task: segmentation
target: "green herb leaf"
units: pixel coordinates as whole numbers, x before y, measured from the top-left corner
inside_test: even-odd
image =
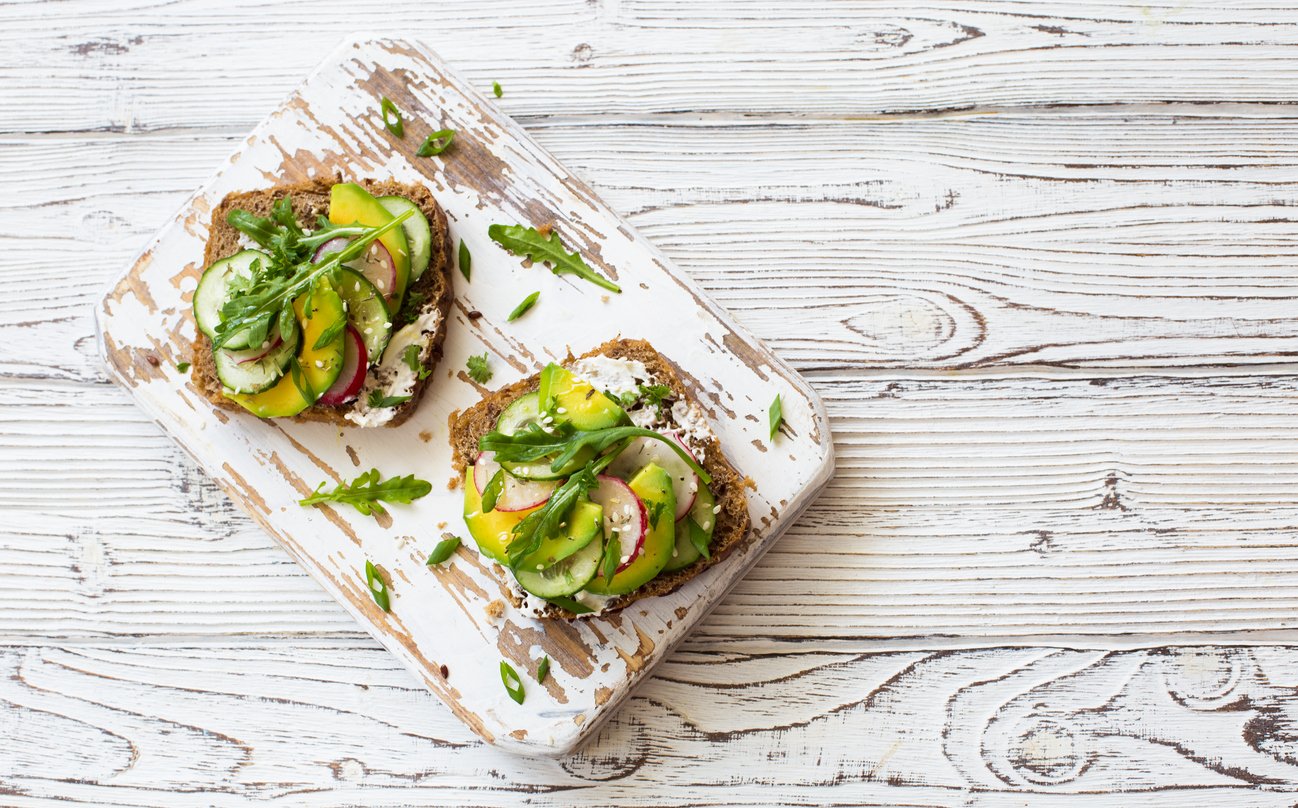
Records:
[[[624,409],[629,409],[642,402],[649,406],[654,407],[659,417],[663,417],[663,406],[665,401],[675,399],[675,394],[671,387],[664,385],[639,385],[636,390],[623,393],[619,400]]]
[[[552,493],[550,497],[540,509],[529,514],[512,529],[513,537],[505,549],[511,566],[515,568],[524,558],[537,550],[546,536],[556,533],[560,524],[578,500],[585,498],[590,491],[598,487],[596,476],[614,458],[608,457],[594,461],[570,477]]]
[[[493,430],[478,441],[482,450],[495,452],[497,461],[532,462],[553,455],[552,470],[557,471],[565,466],[584,448],[591,447],[599,455],[622,441],[637,437],[646,437],[661,441],[673,449],[705,483],[711,483],[711,477],[692,455],[672,439],[655,431],[633,426],[619,426],[590,431],[574,431],[569,424],[560,423],[548,431],[534,423],[508,435]]]
[[[397,407],[405,403],[411,399],[411,395],[397,396],[384,395],[378,388],[370,391],[367,401],[368,406],[372,409]]]
[[[707,531],[703,530],[692,518],[688,518],[688,535],[691,543],[705,559],[710,559],[710,551],[709,547],[710,535]]]
[[[214,348],[221,348],[237,333],[248,329],[254,345],[264,340],[275,318],[279,316],[281,325],[289,325],[294,316],[293,301],[304,293],[310,295],[317,283],[334,279],[342,265],[363,254],[370,244],[387,232],[398,227],[417,211],[411,208],[378,227],[349,226],[346,230],[355,233],[355,237],[339,253],[331,253],[317,262],[311,262],[306,256],[315,249],[310,246],[318,234],[299,237],[289,228],[279,225],[272,238],[272,258],[268,263],[259,259],[253,262],[248,276],[239,278],[232,285],[233,296],[221,306],[221,319],[212,342]],[[234,211],[230,217],[232,221],[237,218]]]
[[[593,612],[594,610],[571,598],[565,597],[554,597],[545,600],[548,602],[560,607],[574,614],[585,614]]]
[[[547,677],[550,669],[550,659],[547,654],[541,661],[538,667],[536,678],[537,683],[543,683]]]
[[[528,311],[536,303],[541,292],[537,291],[530,294],[511,311],[507,318],[507,322],[516,320]]]
[[[663,501],[645,502],[650,515],[650,519],[651,527],[657,528],[658,524],[666,509],[666,502]]]
[[[498,499],[503,490],[504,482],[504,469],[499,469],[492,477],[483,491],[481,500],[482,510],[483,513],[488,513],[495,510],[495,506]]]
[[[525,699],[525,693],[522,680],[512,666],[507,662],[502,660],[500,664],[500,674],[502,682],[508,694],[518,704],[523,704]]]
[[[617,568],[620,564],[621,540],[620,542],[620,532],[614,535],[610,535],[606,543],[605,552],[602,565],[601,574],[605,582],[610,582],[615,577]]]
[[[295,387],[302,398],[307,401],[314,402],[318,397],[312,388],[303,371],[298,357],[294,356],[289,360],[289,373],[291,382]]]
[[[462,239],[459,244],[458,253],[458,265],[461,272],[466,281],[471,281],[471,270],[472,256],[465,242]]]
[[[423,366],[420,361],[420,347],[414,344],[407,346],[402,355],[402,359],[410,370],[415,374],[417,379],[422,380],[431,375],[432,370]]]
[[[769,409],[770,440],[774,441],[783,422],[782,405],[781,397],[777,394]]]
[[[321,483],[312,495],[298,502],[303,506],[314,505],[331,502],[351,505],[362,514],[387,513],[380,502],[407,504],[426,495],[432,491],[431,484],[412,475],[397,477],[382,481],[376,467],[349,482],[342,482],[331,491],[323,491],[325,483]]]
[[[492,89],[495,97],[499,98],[503,96],[503,89],[501,85],[498,81],[493,81]]]
[[[456,134],[454,130],[444,129],[429,134],[415,153],[420,157],[429,157],[439,155],[448,149],[452,143]]]
[[[480,355],[470,355],[466,362],[468,374],[474,381],[480,384],[485,384],[492,378],[493,372],[490,368],[488,363],[487,352]]]
[[[510,225],[494,224],[489,227],[488,234],[493,240],[512,253],[530,258],[535,261],[550,263],[554,275],[574,274],[612,292],[621,293],[621,288],[588,266],[577,253],[567,253],[556,233],[552,232],[544,236],[534,228],[521,225]]]
[[[386,583],[377,569],[370,560],[366,560],[365,572],[367,588],[375,602],[384,612],[390,612],[390,598]]]
[[[394,103],[388,97],[382,96],[380,105],[385,128],[398,138],[404,138],[404,126],[402,117],[400,112]]]
[[[182,361],[176,365],[176,369],[181,373],[185,373],[189,371],[191,367],[191,363],[186,361]]]
[[[451,557],[462,542],[460,538],[456,536],[449,536],[438,543],[428,557],[426,562],[426,566],[431,567],[443,563]]]
[[[348,319],[343,317],[326,328],[321,333],[313,346],[313,350],[319,351],[332,343],[342,332],[347,327]]]

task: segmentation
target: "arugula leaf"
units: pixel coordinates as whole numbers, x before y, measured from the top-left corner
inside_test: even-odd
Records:
[[[458,266],[466,282],[471,280],[471,270],[472,256],[465,242],[462,239],[459,244],[458,253]]]
[[[275,317],[281,318],[281,324],[288,323],[294,316],[292,303],[298,296],[313,289],[319,280],[336,278],[340,266],[362,254],[371,243],[389,231],[398,227],[417,210],[413,209],[403,212],[382,226],[337,228],[356,232],[356,237],[338,253],[331,253],[317,262],[295,258],[297,249],[307,247],[318,234],[297,239],[291,251],[286,240],[292,238],[285,234],[280,242],[284,251],[267,265],[259,259],[253,263],[250,276],[233,287],[234,295],[223,304],[213,343],[214,348],[221,348],[237,333],[246,329],[252,331],[254,342],[264,340]]]
[[[392,134],[399,138],[404,138],[404,126],[402,117],[400,112],[394,103],[386,96],[382,96],[380,104],[384,125]]]
[[[180,373],[185,373],[189,371],[191,366],[191,363],[187,361],[184,361],[177,363],[176,368]]]
[[[351,481],[339,483],[332,491],[324,491],[325,483],[321,483],[312,495],[298,501],[301,506],[335,503],[350,505],[364,515],[382,514],[387,513],[381,502],[407,504],[430,493],[433,488],[430,483],[410,475],[401,476],[382,481],[376,467]]]
[[[429,368],[425,368],[420,362],[419,354],[420,350],[419,346],[412,344],[407,346],[402,355],[403,360],[407,366],[416,376],[420,380],[426,379],[433,371]]]
[[[348,325],[348,321],[345,316],[323,330],[314,344],[313,349],[318,351],[326,347],[336,339]]]
[[[511,322],[517,319],[530,310],[539,298],[540,292],[536,291],[529,295],[513,309],[507,318],[507,322]]]
[[[367,405],[372,409],[397,407],[405,403],[411,399],[411,395],[397,396],[384,395],[378,388],[370,391],[367,401]]]
[[[479,442],[481,450],[495,452],[497,461],[532,462],[553,455],[552,470],[558,471],[570,462],[584,448],[591,447],[597,455],[625,440],[637,437],[645,437],[661,441],[673,449],[705,483],[711,483],[711,477],[692,455],[672,439],[655,431],[635,426],[618,426],[589,431],[574,431],[569,423],[559,423],[548,432],[538,424],[530,424],[511,435],[493,431],[483,436]]]
[[[500,674],[502,682],[507,692],[511,698],[520,705],[524,703],[525,696],[525,692],[522,681],[515,669],[507,662],[502,660],[500,664]]]
[[[553,534],[578,500],[586,497],[588,493],[598,487],[596,476],[611,461],[612,457],[593,462],[571,476],[551,494],[545,505],[529,514],[512,529],[513,538],[505,548],[511,567],[516,568],[523,559],[538,549],[546,536]]]
[[[769,409],[770,440],[774,441],[783,422],[782,405],[781,396],[777,394]]]
[[[498,81],[493,81],[492,90],[493,88],[493,93],[496,98],[501,98],[503,95],[503,89],[501,85]]]
[[[538,667],[536,678],[537,683],[543,683],[547,677],[550,669],[550,659],[547,654],[541,661]]]
[[[386,583],[373,563],[367,559],[365,569],[367,588],[375,602],[384,612],[390,612],[390,598]]]
[[[488,365],[487,352],[480,355],[473,355],[469,356],[466,363],[469,377],[479,384],[485,384],[492,378],[493,372]]]
[[[462,542],[460,538],[452,535],[439,542],[427,558],[426,566],[431,567],[441,564],[451,557]]]
[[[481,504],[483,513],[488,513],[494,510],[498,499],[503,490],[504,484],[504,469],[502,468],[494,474],[482,493]]]
[[[555,275],[574,274],[612,292],[621,293],[621,288],[588,266],[578,254],[566,252],[557,234],[552,232],[544,236],[534,228],[521,225],[492,224],[487,232],[491,238],[507,250],[515,254],[527,257],[539,262],[549,262],[551,270]]]
[[[650,519],[651,527],[656,529],[661,518],[664,514],[666,509],[666,503],[663,501],[645,502],[645,504],[650,513]]]
[[[415,153],[420,157],[427,157],[440,155],[450,147],[456,134],[454,130],[444,129],[429,134]]]

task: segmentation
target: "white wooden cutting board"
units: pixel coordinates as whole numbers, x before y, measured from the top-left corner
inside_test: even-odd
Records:
[[[345,42],[257,129],[215,177],[197,192],[112,288],[97,310],[102,349],[111,373],[176,441],[382,643],[402,660],[472,729],[490,742],[528,753],[562,754],[575,748],[715,604],[812,500],[833,471],[832,443],[820,400],[797,375],[732,320],[483,95],[452,74],[428,48],[408,41],[367,40]],[[495,373],[491,387],[509,383],[572,351],[579,353],[615,336],[647,338],[680,367],[688,384],[707,410],[731,461],[756,484],[749,494],[752,540],[673,595],[639,602],[621,614],[573,623],[529,620],[511,608],[503,580],[466,547],[448,564],[428,570],[424,558],[446,530],[464,536],[460,491],[452,490],[447,422],[484,392],[463,373],[467,356],[487,351]],[[466,241],[473,255],[473,283],[458,276],[443,362],[416,415],[399,429],[342,430],[328,425],[265,421],[216,409],[193,390],[175,364],[186,360],[194,332],[188,304],[199,275],[210,212],[227,193],[333,174],[427,183],[447,212],[455,239]],[[321,482],[349,479],[374,466],[386,476],[411,473],[435,482],[432,495],[377,520],[343,508],[302,509],[296,502]],[[489,241],[487,226],[498,223],[553,224],[566,244],[625,289],[620,296],[522,262]],[[390,579],[391,613],[382,613],[367,593],[363,571],[368,558]],[[418,158],[413,153],[429,131],[456,129],[455,146],[439,158]],[[522,706],[510,701],[498,677],[502,658],[524,673],[528,695]],[[404,140],[385,132],[378,109],[385,94],[406,113]],[[777,393],[783,397],[786,431],[772,444],[767,437],[767,407]],[[509,324],[504,318],[526,293],[540,290],[542,299],[528,316]],[[542,686],[531,677],[543,654],[552,659],[551,675]],[[507,605],[503,618],[488,615],[493,600]]]

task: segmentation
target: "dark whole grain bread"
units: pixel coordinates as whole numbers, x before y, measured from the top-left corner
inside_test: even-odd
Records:
[[[713,479],[710,487],[719,505],[711,549],[711,559],[700,558],[692,564],[677,571],[662,574],[634,592],[622,596],[610,603],[606,614],[620,610],[640,599],[668,594],[723,558],[748,539],[750,523],[744,479],[724,456],[719,441],[713,436],[706,446],[702,463]],[[491,431],[504,408],[519,397],[539,388],[539,374],[519,381],[490,394],[455,418],[450,434],[455,472],[461,480],[465,470],[479,454],[478,443],[481,437]],[[596,355],[642,361],[653,376],[673,389],[676,399],[691,399],[674,366],[645,340],[616,339],[608,341],[580,357],[569,356],[569,361]],[[541,617],[574,619],[579,616],[552,604]],[[499,574],[511,575],[502,569]]]
[[[357,180],[359,184],[376,197],[392,195],[405,197],[417,205],[430,223],[432,237],[430,266],[407,290],[406,300],[423,300],[418,307],[404,306],[393,324],[393,331],[435,308],[442,313],[424,368],[431,370],[440,359],[453,292],[451,279],[452,245],[445,214],[426,186],[389,181]],[[229,195],[213,210],[203,266],[243,250],[239,232],[227,223],[227,215],[233,209],[244,209],[261,216],[268,216],[274,203],[287,194],[291,196],[293,211],[303,227],[312,228],[319,215],[328,215],[330,189],[342,178],[330,178]],[[247,411],[223,395],[212,358],[210,340],[198,331],[191,364],[191,379],[195,387],[214,405],[238,412]],[[330,407],[317,404],[292,418],[299,421],[324,421],[343,426],[356,426],[344,417],[351,404]],[[415,383],[410,400],[400,405],[386,426],[398,426],[413,414],[431,377],[426,375]]]

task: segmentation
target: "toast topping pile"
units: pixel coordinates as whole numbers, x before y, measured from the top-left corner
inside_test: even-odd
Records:
[[[245,195],[267,215],[232,206],[215,226],[211,244],[228,242],[244,249],[210,262],[195,291],[193,306],[200,337],[195,350],[195,377],[216,388],[222,403],[231,402],[262,418],[312,415],[368,427],[389,424],[415,396],[420,383],[431,371],[444,318],[440,300],[430,302],[428,291],[446,285],[428,279],[444,271],[443,251],[432,250],[444,229],[440,211],[430,199],[418,203],[400,195],[377,196],[356,183],[320,184],[281,190],[267,210],[266,196]],[[295,208],[294,191],[311,200]],[[233,229],[238,238],[223,238],[223,231]],[[438,225],[436,240],[429,213]]]
[[[701,410],[651,373],[643,361],[627,358],[593,355],[566,365],[550,364],[540,374],[537,389],[521,394],[501,410],[492,430],[479,437],[479,453],[466,471],[464,510],[467,527],[483,555],[507,568],[523,594],[523,610],[540,616],[555,606],[575,615],[600,613],[661,577],[708,559],[720,508],[704,458],[716,440]]]

